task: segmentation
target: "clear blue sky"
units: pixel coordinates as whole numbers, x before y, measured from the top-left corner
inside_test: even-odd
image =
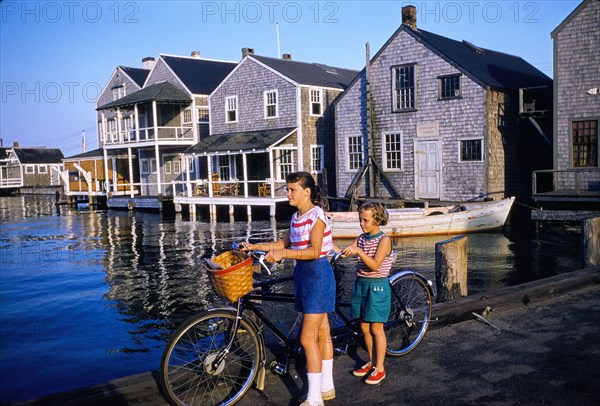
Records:
[[[87,150],[97,148],[95,100],[117,65],[141,67],[141,58],[163,54],[189,56],[192,51],[199,50],[204,58],[234,61],[241,60],[241,47],[251,47],[260,55],[276,57],[278,49],[276,22],[279,28],[280,53],[291,53],[294,60],[323,63],[334,66],[360,70],[365,65],[365,43],[369,42],[373,56],[401,24],[400,10],[403,5],[414,4],[418,9],[417,24],[422,29],[457,40],[467,40],[481,47],[520,56],[551,77],[552,73],[552,42],[550,33],[580,4],[581,0],[501,1],[289,1],[267,0],[234,2],[230,1],[15,1],[0,1],[0,135],[5,147],[17,140],[21,146],[44,146],[61,148],[66,157],[81,152],[82,129],[86,132]]]

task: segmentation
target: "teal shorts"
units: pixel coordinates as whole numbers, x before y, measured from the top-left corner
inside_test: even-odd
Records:
[[[370,278],[358,277],[355,282],[352,289],[352,297],[351,301],[353,318],[359,318],[365,322],[380,322],[384,323],[388,321],[391,307],[391,290],[388,278]]]

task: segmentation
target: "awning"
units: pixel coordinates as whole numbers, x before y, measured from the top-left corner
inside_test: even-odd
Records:
[[[147,87],[143,89],[106,104],[99,107],[95,110],[101,110],[110,108],[130,106],[138,103],[155,101],[157,102],[177,104],[188,104],[192,102],[191,97],[185,92],[169,82],[162,82]]]
[[[264,151],[276,145],[281,141],[293,134],[298,129],[295,127],[278,129],[233,133],[229,133],[210,136],[191,147],[186,150],[186,153],[195,154],[205,154],[223,152],[247,152]]]

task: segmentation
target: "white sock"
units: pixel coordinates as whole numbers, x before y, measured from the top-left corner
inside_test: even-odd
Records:
[[[322,392],[326,392],[332,390],[334,387],[332,372],[333,368],[333,358],[328,360],[322,360],[322,366],[321,389]]]
[[[322,403],[321,388],[321,377],[322,373],[307,373],[308,379],[308,391],[307,400],[318,404]]]

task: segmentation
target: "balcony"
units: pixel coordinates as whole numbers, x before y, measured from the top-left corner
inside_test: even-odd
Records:
[[[118,146],[134,144],[142,144],[146,143],[153,144],[157,142],[164,144],[166,143],[176,145],[192,145],[194,138],[193,130],[191,126],[182,126],[178,127],[168,126],[155,128],[153,127],[139,128],[138,130],[132,129],[121,131],[107,131],[104,146]]]

